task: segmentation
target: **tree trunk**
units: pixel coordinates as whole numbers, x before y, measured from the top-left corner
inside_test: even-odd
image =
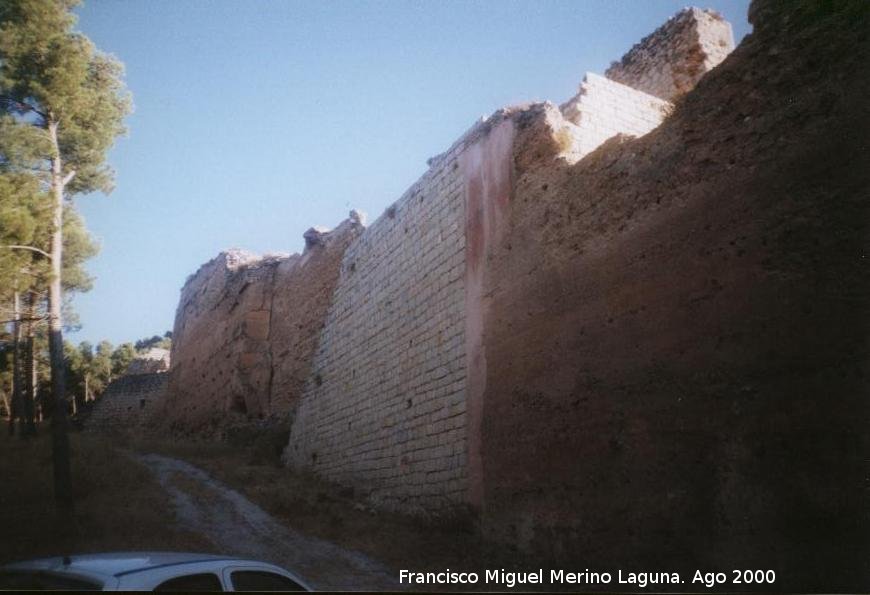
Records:
[[[22,399],[21,395],[22,391],[21,356],[20,358],[21,342],[21,320],[20,295],[16,290],[13,294],[13,352],[12,393],[9,411],[8,430],[10,435],[14,435],[16,418],[20,419]],[[19,430],[22,430],[21,425],[19,422]]]
[[[35,299],[34,293],[29,292],[27,303],[27,323],[25,324],[24,355],[23,414],[24,427],[22,433],[26,436],[32,436],[36,434],[36,429],[34,408],[36,395],[36,372],[34,348],[34,337]]]
[[[70,450],[67,423],[67,411],[68,405],[65,390],[64,357],[62,327],[62,285],[61,281],[63,240],[63,207],[64,181],[57,134],[58,122],[49,121],[47,126],[52,144],[53,154],[51,161],[51,187],[53,202],[53,229],[51,239],[51,261],[52,275],[49,287],[49,352],[51,379],[51,402],[52,458],[53,463],[55,500],[62,517],[67,516],[66,520],[71,520],[73,504],[70,462]]]

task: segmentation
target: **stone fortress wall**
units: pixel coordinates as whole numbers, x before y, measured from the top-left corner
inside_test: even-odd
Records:
[[[703,75],[723,61],[734,48],[734,43],[731,25],[716,12],[690,7],[680,12],[653,33],[639,42],[618,62],[614,62],[604,74],[609,79],[667,101],[673,101],[693,89]]]
[[[870,273],[863,255],[870,234],[869,171],[865,166],[870,81],[867,3],[753,1],[748,15],[755,30],[711,73],[703,75],[731,49],[731,30],[712,12],[686,9],[632,50],[602,78],[587,74],[580,93],[560,108],[546,102],[501,110],[472,127],[405,195],[367,230],[355,223],[343,243],[320,250],[315,230],[307,256],[285,258],[268,276],[219,263],[202,271],[185,287],[176,323],[170,390],[163,422],[196,427],[197,410],[219,419],[278,415],[293,423],[284,460],[350,486],[382,507],[419,514],[440,514],[469,505],[485,535],[531,550],[567,568],[670,570],[690,578],[696,569],[774,568],[777,590],[852,591],[866,583],[868,493],[865,484],[869,442],[867,307]],[[251,379],[263,372],[263,392]],[[287,282],[274,283],[283,265]]]
[[[474,375],[482,373],[482,314],[487,299],[479,290],[486,261],[484,252],[499,232],[498,212],[510,198],[515,129],[544,125],[543,143],[556,139],[563,159],[577,161],[617,134],[640,136],[657,127],[672,107],[670,102],[589,72],[576,95],[558,110],[521,106],[502,111],[475,125],[447,152],[430,161],[430,170],[356,240],[344,254],[339,279],[294,421],[284,459],[291,467],[311,470],[332,481],[353,485],[380,507],[412,513],[437,514],[466,505],[481,506],[483,490],[479,395],[475,396]],[[692,27],[720,26],[721,18],[702,19],[708,12],[688,9],[664,26],[670,30],[678,23],[677,47],[666,54],[678,71],[680,61],[694,61],[702,51],[685,41]],[[534,140],[525,140],[529,154],[535,153]],[[661,51],[653,56],[656,67],[662,63]],[[720,58],[702,62],[709,70]],[[658,35],[656,49],[666,45]]]
[[[373,501],[385,507],[413,511],[436,512],[466,500],[465,339],[464,328],[465,214],[463,186],[456,156],[464,149],[461,144],[437,159],[428,172],[357,239],[344,254],[340,275],[296,416],[285,458],[292,467],[309,467],[330,480],[362,485]]]
[[[310,362],[334,288],[343,251],[364,229],[359,213],[353,213],[333,231],[311,228],[304,236],[306,244],[303,254],[277,254],[261,256],[235,249],[223,253],[199,269],[184,285],[173,331],[172,362],[168,393],[153,420],[155,424],[177,432],[202,434],[220,432],[230,418],[239,421],[250,419],[273,421],[287,415],[294,407],[309,372]]]
[[[142,374],[146,374],[162,372],[167,372],[170,367],[170,350],[152,347],[146,352],[138,356],[131,362],[126,371],[127,375]]]
[[[657,127],[670,110],[675,92],[664,99],[589,72],[576,95],[559,109],[548,103],[503,109],[473,125],[447,152],[430,160],[430,169],[367,230],[357,218],[343,224],[323,241],[308,241],[304,255],[263,257],[237,252],[226,253],[202,267],[184,286],[173,332],[172,370],[168,394],[156,419],[177,429],[208,431],[230,418],[284,416],[293,422],[284,458],[287,464],[354,487],[379,506],[408,513],[437,515],[469,505],[480,508],[484,493],[482,418],[486,364],[484,323],[488,300],[483,290],[489,248],[505,234],[503,218],[514,190],[516,168],[543,155],[574,163],[617,134],[640,136]],[[704,57],[705,46],[690,41],[710,37],[702,28],[715,26],[717,31],[728,24],[709,12],[686,9],[661,28],[678,34],[653,34],[653,50],[628,62],[657,68],[670,63],[672,72],[691,71],[692,84],[722,56]],[[306,301],[295,296],[316,284],[318,288]],[[681,93],[689,83],[681,77]]]
[[[870,110],[866,97],[870,89],[870,6],[865,2],[786,2],[754,0],[748,15],[754,29],[726,59],[677,101],[670,117],[643,138],[614,138],[576,163],[566,163],[527,132],[536,119],[517,120],[512,193],[484,258],[483,377],[471,383],[469,411],[480,410],[481,469],[468,475],[482,478],[480,525],[488,535],[585,569],[666,569],[681,572],[687,590],[697,568],[772,568],[778,590],[854,590],[867,583],[870,494],[867,490],[870,338],[865,297],[870,295],[870,270],[863,255],[870,235],[870,170],[865,166]]]
[[[574,151],[577,158],[587,155],[607,140],[618,134],[641,136],[657,128],[673,107],[672,103],[593,73],[587,73],[576,96],[561,106],[561,111],[566,119],[576,125],[578,129],[572,136],[577,139]]]

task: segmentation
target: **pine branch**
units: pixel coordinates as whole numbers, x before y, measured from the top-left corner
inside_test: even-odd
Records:
[[[14,323],[19,322],[36,322],[43,321],[47,320],[47,317],[20,317],[22,318],[4,320],[0,320],[0,324]]]
[[[50,254],[45,251],[35,247],[30,246],[18,245],[0,245],[0,248],[14,249],[18,249],[31,251],[39,254],[50,260],[52,258]]]

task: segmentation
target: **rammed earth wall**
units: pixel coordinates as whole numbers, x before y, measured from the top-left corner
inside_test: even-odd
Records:
[[[482,291],[485,367],[481,434],[484,490],[481,524],[490,535],[589,568],[679,570],[688,590],[695,569],[773,568],[778,591],[854,591],[868,585],[868,501],[870,337],[867,304],[870,276],[866,255],[870,228],[870,168],[866,167],[870,84],[867,2],[820,3],[756,1],[750,14],[755,31],[683,100],[661,126],[643,138],[612,140],[574,165],[548,157],[541,144],[515,143],[513,194],[501,221],[507,233],[489,243]]]

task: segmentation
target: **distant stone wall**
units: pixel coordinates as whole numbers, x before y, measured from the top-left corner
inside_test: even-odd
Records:
[[[673,101],[692,89],[704,74],[720,63],[735,48],[731,26],[718,12],[691,7],[683,10],[673,17],[664,25],[638,43],[618,62],[613,63],[604,74],[610,79],[666,100]]]
[[[168,373],[148,373],[123,376],[112,381],[94,405],[92,410],[85,420],[85,428],[89,431],[110,431],[134,429],[142,425],[158,401],[163,398],[167,387]]]
[[[311,469],[329,480],[354,484],[368,492],[370,499],[386,508],[435,513],[465,500],[466,426],[464,307],[465,243],[465,211],[463,190],[457,157],[464,147],[462,143],[438,159],[431,169],[354,242],[344,254],[340,276],[312,368],[298,408],[285,457],[290,466]]]
[[[162,348],[151,348],[146,353],[139,355],[131,361],[127,368],[126,374],[146,374],[169,371],[170,365],[170,351]]]
[[[560,108],[566,119],[578,126],[576,151],[578,158],[588,154],[610,138],[618,134],[626,134],[634,136],[643,136],[658,126],[672,107],[672,103],[592,73],[587,73],[580,87],[579,93]]]

